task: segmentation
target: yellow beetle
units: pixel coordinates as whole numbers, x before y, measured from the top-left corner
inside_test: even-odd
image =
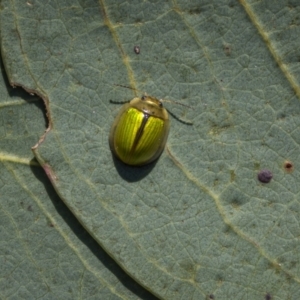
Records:
[[[112,151],[120,160],[126,164],[134,166],[141,166],[152,162],[159,157],[163,150],[167,140],[170,124],[168,113],[161,101],[154,97],[149,96],[145,94],[144,96],[135,98],[128,103],[124,104],[115,120],[111,129],[109,140],[110,147]]]

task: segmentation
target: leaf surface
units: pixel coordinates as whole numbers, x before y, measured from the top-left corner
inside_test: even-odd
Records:
[[[89,233],[130,276],[160,298],[173,299],[232,299],[262,299],[271,295],[276,299],[299,299],[299,292],[299,136],[299,60],[297,56],[299,29],[298,23],[299,7],[296,2],[240,1],[163,1],[141,2],[105,1],[53,2],[45,4],[37,2],[3,1],[1,34],[4,63],[10,82],[42,96],[46,104],[50,126],[47,133],[35,148],[35,155],[45,170],[59,195]],[[131,168],[113,159],[108,144],[110,127],[119,107],[109,104],[109,100],[129,100],[142,92],[121,88],[114,84],[124,84],[157,97],[179,101],[192,106],[191,110],[173,105],[168,107],[177,117],[193,121],[193,126],[188,126],[174,119],[171,120],[171,130],[165,151],[157,163],[141,168]],[[267,184],[258,182],[257,175],[263,168],[272,171],[273,179]],[[140,55],[133,52],[136,45],[140,46]]]
[[[39,97],[30,95],[20,88],[12,88],[8,83],[1,63],[0,70],[0,118],[1,122],[0,131],[0,276],[1,299],[99,299],[100,295],[104,299],[156,299],[127,275],[98,244],[82,226],[58,196],[42,168],[34,158],[31,148],[39,139],[46,127],[46,118],[43,114],[44,104]]]

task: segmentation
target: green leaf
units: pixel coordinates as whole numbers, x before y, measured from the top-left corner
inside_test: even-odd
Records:
[[[299,7],[296,1],[283,2],[275,1],[172,1],[133,2],[111,1],[52,2],[45,4],[37,2],[7,1],[3,0],[1,15],[1,43],[5,68],[11,84],[18,85],[44,98],[50,127],[34,148],[34,154],[46,172],[58,194],[93,239],[137,282],[158,297],[168,299],[296,299],[300,297],[299,279],[299,148],[300,140],[298,132],[300,107],[299,100]],[[128,167],[113,159],[108,144],[110,127],[119,108],[108,101],[129,100],[139,94],[144,91],[153,96],[179,101],[192,106],[191,110],[180,107],[167,106],[177,117],[193,121],[193,126],[188,126],[174,119],[171,120],[171,131],[165,151],[156,163],[142,168]],[[256,176],[263,169],[271,170],[274,178],[268,183],[261,183]],[[121,88],[114,84],[127,85],[140,91]],[[134,53],[134,46],[140,46],[140,54]],[[20,149],[13,143],[12,149]]]
[[[0,141],[1,155],[0,190],[0,283],[1,297],[8,299],[99,299],[99,295],[105,299],[150,299],[154,298],[126,275],[114,261],[110,258],[81,225],[59,198],[50,183],[44,171],[33,157],[30,147],[37,141],[45,123],[45,119],[42,113],[43,104],[39,98],[28,94],[20,89],[13,89],[6,84],[5,78],[1,76],[0,81],[1,96],[0,101],[1,137]]]

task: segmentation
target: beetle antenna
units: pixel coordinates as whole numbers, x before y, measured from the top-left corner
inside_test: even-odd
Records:
[[[186,125],[193,125],[193,122],[192,122],[188,120],[184,120],[180,118],[173,113],[169,110],[167,108],[168,113],[178,121]]]
[[[131,100],[119,101],[109,100],[110,103],[115,104],[123,104],[131,102],[129,101]]]
[[[135,88],[133,88],[128,86],[117,84],[113,84],[116,86],[117,86],[129,89],[143,93],[141,91]]]
[[[192,107],[186,104],[181,103],[173,100],[161,99],[159,100],[162,102],[175,103],[175,104],[187,107],[192,109]],[[144,94],[146,93],[144,92],[142,92],[142,91],[135,88],[134,88],[127,86],[119,84],[115,84],[113,85],[129,89],[140,92]]]

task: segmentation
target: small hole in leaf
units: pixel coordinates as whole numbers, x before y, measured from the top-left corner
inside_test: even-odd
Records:
[[[284,164],[284,168],[286,172],[290,173],[293,172],[294,167],[292,162],[288,161],[287,160]]]

